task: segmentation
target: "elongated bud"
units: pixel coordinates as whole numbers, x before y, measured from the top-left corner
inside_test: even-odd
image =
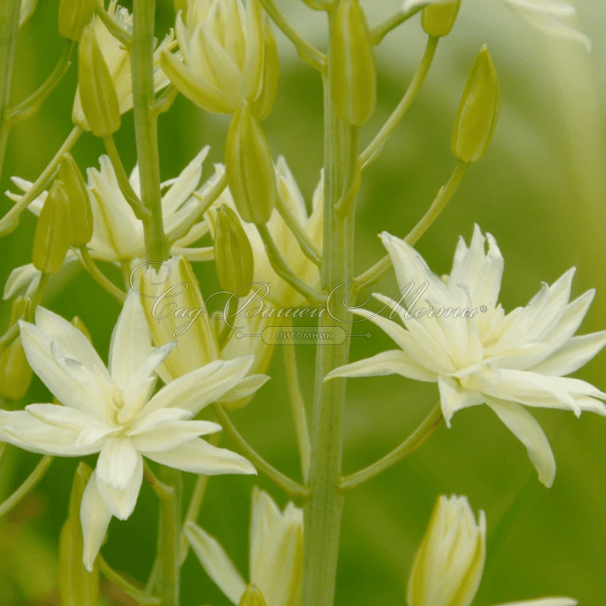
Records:
[[[121,120],[119,105],[116,90],[107,65],[99,47],[93,28],[87,25],[79,43],[79,93],[83,111],[93,134],[99,137],[111,135],[119,129]]]
[[[258,587],[253,584],[249,584],[246,588],[239,602],[239,606],[267,606],[267,603],[262,593]]]
[[[71,155],[67,153],[63,156],[60,167],[59,174],[59,178],[62,182],[66,191],[70,208],[70,244],[77,247],[85,245],[91,240],[93,233],[93,218],[91,205],[88,191],[82,175],[76,163]]]
[[[277,46],[269,20],[266,18],[264,30],[264,63],[262,79],[262,89],[260,95],[251,106],[252,112],[261,120],[265,119],[269,114],[273,106],[278,89],[279,75],[279,55]]]
[[[92,338],[89,331],[80,317],[76,316],[70,321],[72,325],[83,333],[88,340],[88,341],[92,343]]]
[[[8,400],[15,401],[19,400],[24,397],[28,390],[32,379],[32,370],[26,358],[20,336],[14,340],[0,356],[0,397]],[[9,324],[9,329],[22,317],[29,311],[29,300],[19,297],[13,303],[11,313],[11,318]]]
[[[327,11],[331,9],[335,4],[335,0],[303,0],[309,7],[315,10],[323,10]]]
[[[252,115],[248,106],[244,105],[233,115],[226,142],[226,170],[229,186],[239,214],[244,221],[262,225],[268,221],[275,206],[278,193],[276,176],[269,146],[262,128],[257,118]]]
[[[85,28],[91,21],[95,12],[96,0],[61,0],[59,11],[59,34],[64,38],[74,41],[79,41]]]
[[[456,20],[459,11],[461,0],[456,0],[450,2],[438,3],[431,5],[425,7],[422,12],[422,26],[425,32],[431,36],[436,37],[440,37],[448,35],[452,29]]]
[[[97,606],[98,600],[99,573],[96,564],[91,572],[87,572],[82,560],[83,550],[83,539],[80,518],[80,508],[83,494],[92,472],[85,463],[80,463],[75,475],[70,498],[68,518],[63,527],[60,539],[60,590],[62,606]]]
[[[231,293],[237,293],[240,298],[246,296],[250,291],[253,280],[254,262],[252,247],[236,213],[224,204],[219,211],[217,219],[215,238],[215,258],[219,280],[223,289]]]
[[[33,263],[36,269],[44,273],[51,274],[57,273],[61,268],[65,259],[69,245],[70,220],[69,205],[66,192],[62,182],[57,180],[53,184],[39,216],[34,239],[33,256]]]
[[[489,146],[497,123],[500,101],[499,85],[497,75],[490,55],[485,45],[476,58],[468,77],[467,83],[458,109],[452,139],[452,153],[463,162],[468,163],[477,161],[483,157]]]
[[[441,496],[434,509],[428,528],[415,558],[408,585],[408,606],[469,606],[473,600],[479,586],[484,567],[486,523],[484,513],[480,512],[478,524],[466,497],[449,497]]]
[[[374,49],[364,14],[357,0],[340,0],[337,10],[331,44],[332,65],[332,92],[337,115],[351,125],[360,126],[370,118],[374,112],[376,104],[376,75]]]

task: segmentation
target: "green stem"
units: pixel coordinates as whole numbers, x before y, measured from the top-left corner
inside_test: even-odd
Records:
[[[386,35],[393,30],[423,9],[426,4],[421,4],[413,7],[413,8],[406,12],[402,11],[391,16],[371,30],[371,37],[374,45],[380,44]]]
[[[0,221],[0,237],[8,232],[14,225],[22,211],[47,188],[53,178],[58,168],[64,154],[71,150],[79,138],[83,131],[80,127],[74,126],[69,135],[50,163],[21,199]]]
[[[437,428],[442,418],[442,412],[439,404],[432,409],[428,416],[418,428],[401,444],[383,458],[366,468],[343,478],[340,485],[342,490],[348,491],[356,488],[379,475],[384,471],[416,452],[426,443]]]
[[[0,518],[7,514],[26,496],[31,492],[44,476],[53,460],[53,456],[45,455],[41,460],[34,470],[15,492],[0,505]]]
[[[133,90],[135,129],[141,188],[141,200],[151,214],[143,220],[147,262],[162,262],[167,259],[168,251],[163,222],[159,154],[158,147],[157,116],[152,109],[155,100],[153,51],[154,43],[155,0],[133,0],[133,40],[130,54]]]
[[[18,35],[21,0],[1,0],[0,5],[0,176],[1,176],[10,126],[8,119],[11,83]]]
[[[92,278],[108,292],[117,299],[120,303],[124,303],[126,296],[126,294],[111,282],[98,268],[91,257],[87,247],[85,246],[80,247],[81,260],[83,265]]]
[[[439,39],[438,37],[429,37],[424,55],[416,70],[412,80],[404,96],[399,104],[383,127],[373,140],[363,152],[360,157],[360,162],[363,169],[372,162],[380,152],[382,147],[394,132],[412,104],[419,92],[431,67]]]
[[[131,34],[122,28],[104,8],[101,0],[99,0],[96,10],[97,14],[113,37],[120,41],[126,48],[130,48],[132,42],[132,38]]]
[[[345,401],[345,381],[340,379],[324,382],[324,378],[331,370],[348,363],[350,339],[346,339],[343,344],[327,346],[319,344],[317,349],[311,444],[310,477],[310,495],[304,511],[305,520],[303,578],[303,606],[333,606],[341,520],[345,494],[340,488],[342,449],[342,417]],[[323,236],[322,289],[327,292],[340,288],[330,303],[332,314],[346,323],[352,318],[344,303],[351,295],[351,279],[353,275],[353,204],[348,205],[348,214],[337,213],[336,205],[354,181],[357,166],[356,129],[344,123],[337,118],[331,94],[331,80],[335,67],[329,54],[328,72],[324,80],[325,133],[324,184],[324,232]],[[335,320],[328,314],[319,319],[319,328],[335,326]],[[330,31],[334,28],[334,13],[329,13]]]
[[[143,606],[152,606],[161,604],[159,598],[150,596],[144,593],[144,591],[131,584],[130,582],[117,572],[110,567],[100,553],[97,557],[97,561],[100,570],[107,580],[115,585],[136,601]]]

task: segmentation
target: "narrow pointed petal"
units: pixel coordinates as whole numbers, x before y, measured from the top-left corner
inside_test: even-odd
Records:
[[[102,544],[110,522],[112,515],[102,499],[97,487],[96,472],[93,472],[90,478],[83,495],[80,511],[84,546],[83,555],[83,562],[88,571],[92,572],[93,566],[98,553]]]
[[[270,378],[269,376],[260,374],[258,375],[251,375],[246,377],[237,385],[222,396],[219,401],[226,403],[231,403],[250,396],[263,386]]]
[[[138,435],[129,434],[137,451],[144,452],[154,452],[171,450],[195,438],[217,432],[222,430],[220,425],[206,421],[171,421],[158,426],[151,430],[139,433]]]
[[[188,522],[185,526],[185,533],[187,538],[202,566],[209,576],[233,604],[237,605],[246,587],[246,584],[220,543],[193,522]]]
[[[96,477],[97,488],[105,504],[111,513],[120,520],[125,520],[129,518],[135,507],[142,483],[143,475],[143,461],[141,456],[135,451],[136,460],[135,465],[128,482],[122,489],[116,488],[112,485],[100,477],[98,473]],[[116,470],[116,473],[109,479],[122,479],[126,474],[121,470]],[[98,463],[96,472],[99,468]],[[119,466],[124,463],[118,463]]]
[[[438,383],[440,394],[441,407],[447,426],[451,427],[451,420],[454,413],[461,409],[481,404],[484,402],[484,397],[480,392],[473,390],[463,388],[457,380],[447,377],[440,377]]]
[[[555,477],[556,467],[555,459],[552,450],[543,430],[531,414],[518,404],[494,398],[487,398],[487,403],[500,419],[525,446],[530,458],[538,473],[539,481],[549,488],[553,483]]]
[[[503,604],[497,606],[575,606],[578,604],[577,600],[567,597],[549,597],[547,598],[543,598]]]
[[[131,482],[135,473],[140,458],[130,439],[118,438],[110,438],[101,451],[97,465],[97,478],[118,490],[122,490],[128,486]]]

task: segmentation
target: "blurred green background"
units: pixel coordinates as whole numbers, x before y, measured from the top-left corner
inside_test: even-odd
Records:
[[[592,332],[606,328],[606,4],[601,0],[578,0],[580,28],[594,40],[592,55],[573,42],[548,38],[533,29],[498,0],[463,0],[460,16],[452,34],[442,41],[424,90],[377,162],[366,172],[358,203],[357,267],[361,272],[384,254],[376,234],[384,229],[402,237],[414,226],[456,164],[449,150],[452,122],[469,67],[481,45],[487,42],[500,78],[503,108],[491,149],[483,161],[472,167],[450,206],[416,246],[437,274],[448,273],[459,234],[470,240],[474,222],[495,236],[506,260],[501,299],[506,311],[527,303],[543,281],[551,283],[572,266],[577,267],[573,296],[595,287],[597,294],[580,332]],[[442,425],[423,450],[348,497],[344,514],[336,606],[404,605],[408,570],[438,494],[467,494],[474,509],[486,510],[489,538],[486,570],[475,604],[480,606],[546,595],[573,595],[585,606],[606,604],[606,419],[586,414],[578,421],[571,412],[535,411],[549,438],[559,467],[551,490],[540,485],[523,447],[485,406],[457,413],[451,430]],[[5,520],[0,520],[0,603],[4,606],[58,604],[57,577],[58,534],[66,513],[75,460],[56,460],[38,489]],[[350,380],[346,415],[344,472],[349,473],[385,454],[411,432],[437,400],[437,387],[396,377]],[[276,106],[264,125],[275,156],[284,154],[309,203],[322,163],[322,97],[319,76],[299,60],[287,40],[276,33],[282,54],[281,84]],[[10,188],[9,175],[35,180],[71,130],[71,107],[77,80],[74,66],[38,115],[13,129],[0,191]],[[271,380],[245,409],[231,416],[254,447],[281,470],[299,477],[298,462],[280,355],[270,367]],[[227,118],[205,114],[181,97],[160,121],[162,178],[174,178],[204,144],[213,146],[203,174],[212,175],[212,162],[222,161]],[[263,478],[212,478],[199,522],[223,544],[246,576],[251,486],[258,482],[283,506],[286,499]],[[390,34],[378,51],[379,101],[375,117],[362,129],[363,142],[369,141],[400,99],[423,52],[424,38],[417,18]],[[33,91],[53,68],[62,48],[55,26],[59,0],[40,0],[36,14],[21,31],[13,90],[15,102]],[[112,521],[104,555],[114,568],[144,582],[155,550],[156,504],[152,491],[145,485],[135,512],[128,522]],[[45,305],[68,318],[78,314],[90,329],[97,349],[106,358],[111,330],[120,311],[116,302],[82,273]],[[3,285],[12,268],[30,262],[35,219],[25,212],[18,230],[0,241],[0,281]],[[183,606],[228,604],[191,554],[183,570]],[[323,20],[298,0],[277,1],[291,21],[320,47],[325,46]],[[40,457],[13,450],[0,470],[0,498],[4,498],[32,469]],[[103,146],[90,135],[84,135],[73,152],[81,167],[96,166]],[[129,170],[135,163],[132,114],[126,115],[116,139]],[[353,341],[352,361],[392,347],[388,338],[373,329],[374,339]],[[372,25],[400,8],[397,0],[362,1]],[[576,374],[605,390],[605,352]],[[299,348],[304,392],[310,402],[314,348]],[[172,3],[160,0],[157,33],[162,37],[174,23]],[[102,590],[107,604],[134,604],[106,581]],[[206,293],[217,283],[211,264],[195,267]],[[46,388],[35,378],[25,403],[50,401]],[[391,274],[375,289],[391,296],[398,290]],[[0,204],[3,215],[11,206],[3,195]],[[5,323],[10,307],[5,301],[0,308]]]

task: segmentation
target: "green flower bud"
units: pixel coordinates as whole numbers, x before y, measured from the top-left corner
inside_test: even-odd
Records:
[[[83,494],[92,473],[91,469],[84,463],[80,463],[76,471],[72,488],[69,507],[69,516],[63,527],[60,538],[60,575],[59,580],[61,599],[61,604],[65,606],[97,606],[98,602],[99,572],[96,564],[90,574],[85,568],[82,560],[83,550],[83,541],[80,517],[80,508]]]
[[[440,37],[448,35],[452,29],[456,20],[459,11],[461,0],[434,4],[425,7],[422,12],[422,26],[425,32],[431,36],[436,37]]]
[[[61,0],[59,11],[59,34],[64,38],[74,41],[79,41],[83,33],[84,29],[92,20],[95,10],[96,4],[96,0]]]
[[[260,95],[251,105],[251,109],[256,116],[261,120],[265,119],[269,114],[273,106],[278,89],[279,75],[279,55],[277,46],[269,20],[266,19],[264,30],[264,64],[262,78],[262,89]]]
[[[40,213],[34,239],[33,254],[33,263],[36,269],[46,274],[55,274],[61,269],[69,246],[70,216],[69,205],[66,191],[62,181],[56,180],[52,187]]]
[[[486,152],[491,141],[496,125],[499,111],[500,97],[498,78],[491,57],[485,45],[478,54],[469,74],[467,82],[457,113],[452,139],[452,150],[454,155],[465,163],[475,162],[482,158]]]
[[[86,184],[80,171],[72,156],[67,152],[62,159],[59,172],[59,179],[63,182],[69,202],[70,210],[70,244],[77,247],[85,245],[91,240],[93,233],[93,220],[92,209]]]
[[[258,587],[253,584],[249,584],[246,588],[239,602],[239,606],[267,606],[267,603],[262,593]]]
[[[83,111],[92,132],[99,137],[111,135],[119,129],[121,120],[119,104],[115,86],[108,67],[102,54],[93,30],[90,26],[86,26],[79,44],[79,93]]]
[[[19,400],[24,397],[28,390],[32,379],[32,370],[26,358],[22,344],[21,337],[17,337],[5,350],[0,357],[0,397],[8,400],[15,401]],[[29,310],[29,300],[19,297],[13,302],[11,313],[11,318],[9,324],[9,330]]]
[[[215,258],[219,280],[223,289],[231,293],[238,293],[239,298],[246,296],[250,290],[253,281],[254,261],[252,247],[236,213],[230,208],[223,204],[218,213],[214,243],[215,249]]]
[[[340,0],[336,13],[331,44],[332,66],[332,93],[337,114],[340,118],[353,125],[360,126],[370,118],[374,112],[376,104],[376,75],[374,53],[374,48],[363,11],[357,0]]]
[[[251,113],[250,108],[245,104],[237,110],[232,119],[226,142],[226,170],[229,186],[240,217],[245,221],[262,225],[268,221],[275,206],[278,194],[276,176],[269,146],[260,123]]]

